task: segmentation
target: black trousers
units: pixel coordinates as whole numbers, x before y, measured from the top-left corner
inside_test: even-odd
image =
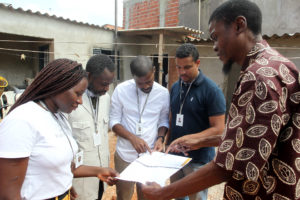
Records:
[[[99,181],[99,185],[98,196],[98,200],[101,200],[104,192],[104,188],[103,181]]]
[[[64,199],[68,194],[69,196],[69,190],[68,190],[63,194],[62,194],[57,197],[54,197],[46,200],[60,200]]]

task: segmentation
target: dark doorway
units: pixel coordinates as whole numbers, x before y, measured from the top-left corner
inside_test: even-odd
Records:
[[[43,67],[47,65],[49,62],[49,45],[43,45],[45,46],[40,46],[39,49],[39,71],[41,71]]]
[[[103,54],[107,55],[111,58],[114,63],[115,61],[114,57],[115,55],[115,51],[111,50],[107,50],[99,48],[94,48],[93,51],[93,55],[99,54]],[[117,70],[117,74],[116,76],[117,80],[120,80],[120,61],[119,56],[120,54],[118,50],[117,54],[118,58],[117,61],[117,65],[116,65],[117,67],[116,72]]]
[[[162,86],[167,87],[168,85],[168,54],[164,54],[163,57],[163,63],[162,80]],[[153,60],[153,64],[155,67],[155,81],[158,82],[159,82],[159,67],[158,58],[158,54],[153,54],[152,56]]]

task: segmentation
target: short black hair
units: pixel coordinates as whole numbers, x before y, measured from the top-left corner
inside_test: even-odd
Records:
[[[115,68],[115,66],[113,62],[109,57],[109,56],[102,54],[99,54],[92,56],[88,61],[86,65],[86,71],[90,73],[91,75],[96,76],[100,75],[104,70],[104,69],[108,69],[110,72],[114,72]]]
[[[145,76],[151,71],[153,71],[153,64],[150,58],[146,56],[140,56],[142,55],[138,56],[131,61],[130,66],[131,72],[133,76],[135,76],[140,77]]]
[[[194,45],[190,43],[185,43],[183,44],[176,49],[176,57],[179,58],[185,58],[190,56],[192,57],[194,62],[196,62],[199,58],[199,53],[195,45]]]
[[[262,28],[262,14],[260,8],[253,2],[248,1],[250,0],[229,0],[222,4],[218,7],[214,11],[210,17],[209,22],[210,23],[215,20],[216,21],[222,21],[227,25],[231,24],[238,16],[244,16],[246,19],[248,28],[256,35],[261,34]]]

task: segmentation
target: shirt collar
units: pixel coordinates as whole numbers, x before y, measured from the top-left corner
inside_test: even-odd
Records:
[[[266,41],[265,40],[261,40],[261,41],[256,43],[253,47],[248,53],[245,60],[243,65],[242,66],[241,71],[245,71],[248,66],[249,68],[249,66],[251,59],[255,59],[259,54],[269,48],[270,48],[270,47]]]
[[[202,70],[198,69],[199,72],[198,75],[193,83],[193,85],[198,86],[201,84],[204,78],[204,76],[201,71]],[[181,82],[182,81],[179,77],[179,81]]]
[[[87,96],[92,97],[99,97],[93,93],[93,92],[88,89],[86,89],[86,92]]]

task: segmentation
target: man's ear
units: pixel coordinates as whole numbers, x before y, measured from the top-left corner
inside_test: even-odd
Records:
[[[91,79],[92,74],[89,72],[87,72],[88,77],[88,81],[92,80]]]
[[[243,16],[240,16],[236,17],[236,18],[234,22],[235,22],[235,27],[238,34],[242,32],[246,31],[247,27],[247,21],[245,17]]]
[[[152,71],[153,69],[153,73],[155,73],[156,69],[156,67],[154,65]]]
[[[200,59],[198,59],[197,58],[196,63],[198,66],[199,68],[200,63]]]

